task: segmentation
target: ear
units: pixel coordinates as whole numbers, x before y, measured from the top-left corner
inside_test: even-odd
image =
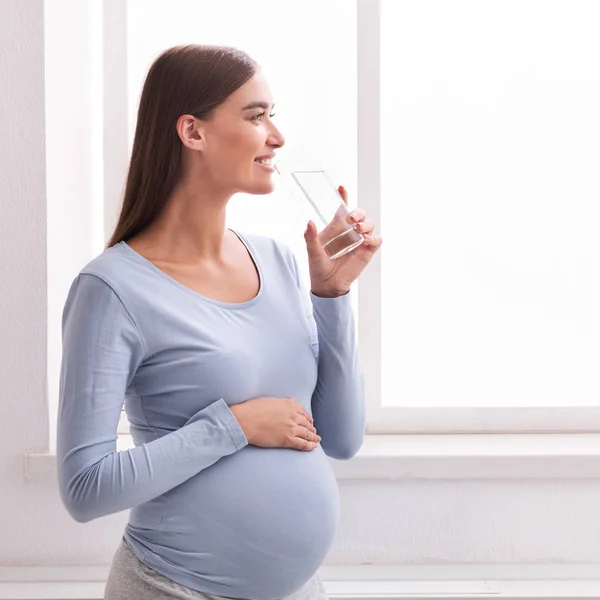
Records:
[[[203,148],[205,139],[199,119],[191,115],[181,115],[177,121],[177,132],[184,146],[194,150],[199,150]]]

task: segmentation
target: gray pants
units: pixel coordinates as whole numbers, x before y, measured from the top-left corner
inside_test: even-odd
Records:
[[[232,600],[225,597],[194,590],[173,581],[152,569],[140,561],[123,538],[114,556],[105,587],[104,600],[173,600],[177,599],[190,600]],[[316,573],[301,589],[280,600],[328,600],[327,594],[320,577]]]

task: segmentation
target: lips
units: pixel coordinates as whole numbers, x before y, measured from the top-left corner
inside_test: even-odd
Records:
[[[254,161],[264,166],[272,166],[271,162],[274,157],[275,157],[275,153],[267,153],[269,154],[262,155],[255,158]]]
[[[276,169],[272,164],[272,160],[275,156],[275,153],[270,153],[265,155],[254,158],[254,162],[258,165],[265,171],[269,173],[273,173]]]

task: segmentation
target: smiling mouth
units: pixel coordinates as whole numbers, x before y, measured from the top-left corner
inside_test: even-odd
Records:
[[[253,161],[264,166],[272,166],[271,158],[262,158],[260,159],[256,159]]]

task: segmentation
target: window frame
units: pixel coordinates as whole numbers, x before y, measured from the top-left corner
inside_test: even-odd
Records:
[[[120,200],[128,167],[128,100],[127,96],[128,60],[128,0],[104,0],[102,4],[102,69],[103,91],[102,103],[103,119],[103,147],[102,166],[103,188],[103,240],[107,243],[116,224],[120,206]],[[123,404],[117,428],[117,436],[130,435],[129,423]]]

